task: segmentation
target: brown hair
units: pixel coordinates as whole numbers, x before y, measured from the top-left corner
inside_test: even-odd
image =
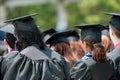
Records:
[[[72,54],[72,52],[70,46],[68,44],[64,43],[60,42],[62,43],[59,43],[55,45],[54,45],[56,53],[57,52],[64,57],[69,61],[68,63],[72,66],[74,64],[75,60]]]
[[[101,43],[97,43],[93,44],[95,43],[90,39],[87,39],[83,40],[87,43],[85,44],[90,47],[92,51],[92,57],[95,61],[100,62],[106,62],[107,59],[105,49]]]
[[[80,42],[74,41],[70,41],[70,45],[73,55],[74,55],[76,60],[81,59],[85,54],[85,53],[82,47]]]
[[[94,44],[94,48],[92,52],[92,57],[95,61],[100,62],[106,62],[107,60],[107,59],[104,47],[103,48],[102,44],[98,43],[100,44]]]
[[[102,44],[104,47],[106,52],[110,52],[110,48],[112,43],[109,37],[108,37],[104,35],[101,36]]]

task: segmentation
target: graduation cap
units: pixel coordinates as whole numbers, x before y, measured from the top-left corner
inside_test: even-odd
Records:
[[[66,32],[57,32],[59,33],[54,33],[46,42],[46,44],[55,45],[53,44],[61,43],[61,42],[65,43],[69,45],[69,41],[66,36],[67,36]]]
[[[5,31],[3,32],[14,34],[14,29],[15,29],[13,25],[12,24],[8,24],[0,28],[0,31]]]
[[[76,30],[68,30],[70,31],[66,31],[66,34],[69,41],[71,40],[76,41],[78,41],[80,37]]]
[[[5,32],[1,31],[0,32],[0,41],[4,41]]]
[[[6,22],[4,23],[12,23],[15,28],[15,29],[20,30],[26,31],[30,31],[34,32],[34,28],[36,28],[37,27],[35,23],[33,18],[31,17],[37,15],[37,13],[29,15],[28,15],[16,18],[4,21]]]
[[[111,15],[112,16],[109,21],[109,24],[113,26],[111,27],[113,27],[119,31],[120,31],[120,13],[116,13],[104,12],[104,14]]]
[[[90,40],[94,41],[94,43],[98,43],[101,42],[101,32],[104,28],[105,30],[105,26],[104,26],[100,24],[87,24],[83,25],[78,25],[74,27],[81,29],[81,38],[82,42],[85,38],[92,39]]]
[[[104,35],[110,38],[109,29],[109,25],[106,25],[106,29],[105,29],[101,31],[102,33],[102,35]]]
[[[44,41],[46,42],[51,36],[52,34],[58,32],[52,28],[50,29],[48,29],[44,31],[43,32]]]

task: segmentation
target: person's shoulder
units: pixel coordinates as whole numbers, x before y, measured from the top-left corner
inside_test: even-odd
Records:
[[[72,68],[74,69],[75,67],[75,69],[80,68],[86,68],[87,66],[85,62],[86,61],[84,61],[80,59],[81,60],[79,60],[74,64]]]
[[[120,48],[117,48],[115,49],[106,55],[110,58],[110,59],[115,60],[120,58]]]
[[[48,55],[47,56],[51,59],[53,59],[62,60],[63,58],[60,54],[48,48],[46,48],[44,52],[46,52],[44,53]]]
[[[70,73],[71,79],[75,80],[73,79],[77,80],[81,78],[79,77],[83,77],[84,73],[88,70],[87,65],[83,62],[85,61],[79,60],[73,65],[74,66],[70,69]]]
[[[2,57],[6,59],[7,58],[12,58],[19,54],[19,52],[18,51],[15,51],[11,52],[4,56]]]
[[[87,66],[95,65],[97,62],[91,58],[88,59],[83,61]]]
[[[0,56],[0,63],[2,61],[3,57],[4,56]]]

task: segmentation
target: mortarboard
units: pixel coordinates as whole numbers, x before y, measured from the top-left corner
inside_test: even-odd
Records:
[[[66,35],[69,41],[71,40],[78,41],[80,37],[76,30],[68,30],[70,31],[66,31]]]
[[[55,44],[63,42],[64,43],[69,44],[69,41],[66,36],[67,36],[66,32],[60,32],[56,33],[52,34],[52,35],[46,42],[46,44],[54,45]]]
[[[101,42],[101,32],[104,28],[105,30],[105,26],[104,26],[100,24],[87,24],[83,25],[78,25],[74,27],[81,29],[81,40],[85,40],[83,39],[88,38],[92,40],[93,41],[95,42],[93,43],[97,43]]]
[[[104,35],[110,38],[109,29],[109,25],[106,25],[106,29],[105,29],[101,31],[102,33],[102,35]]]
[[[5,32],[1,31],[0,32],[0,41],[3,41],[4,40]]]
[[[58,32],[52,28],[50,29],[48,29],[44,31],[43,32],[44,41],[46,42],[51,36],[52,34]]]
[[[0,31],[5,31],[3,32],[14,34],[14,26],[12,24],[8,24],[0,28]]]
[[[28,31],[32,31],[33,32],[35,30],[33,29],[37,27],[35,23],[33,18],[31,17],[37,15],[37,13],[35,14],[33,14],[20,17],[8,20],[5,21],[5,23],[12,23],[15,28],[15,29],[19,30]]]
[[[44,31],[43,32],[44,35],[50,34],[51,35],[54,33],[56,33],[56,29],[55,31],[52,27],[51,29],[48,29]]]
[[[112,16],[109,21],[109,24],[113,26],[111,27],[113,27],[119,31],[120,31],[120,13],[116,13],[104,12],[104,14],[111,15]]]

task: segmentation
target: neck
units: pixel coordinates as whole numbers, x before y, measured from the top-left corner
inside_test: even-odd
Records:
[[[113,41],[114,45],[114,46],[118,44],[119,42],[120,44],[120,39],[115,40]]]
[[[91,51],[91,48],[90,47],[86,47],[86,51],[85,52],[86,54]]]
[[[9,47],[8,49],[8,53],[11,53],[9,52],[16,50]]]
[[[115,36],[111,36],[111,39],[114,45],[114,46],[120,42],[120,39]]]

